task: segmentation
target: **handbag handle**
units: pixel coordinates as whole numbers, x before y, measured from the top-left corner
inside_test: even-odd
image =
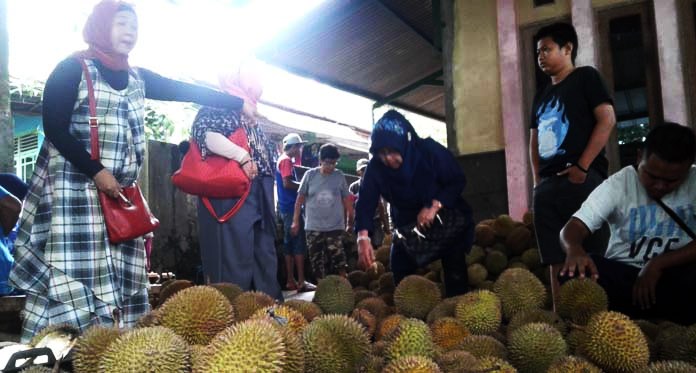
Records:
[[[90,115],[89,119],[90,133],[91,157],[92,160],[99,160],[98,124],[98,120],[96,112],[96,106],[93,83],[84,59],[79,59],[83,70],[87,86],[88,94],[89,113]]]
[[[694,240],[696,240],[696,235],[692,229],[668,206],[660,199],[658,198],[654,200],[663,208],[663,209],[682,229]]]
[[[226,213],[223,216],[219,217],[215,211],[208,197],[201,197],[203,203],[210,214],[220,223],[224,223],[237,213],[244,203],[250,192],[250,188],[248,188],[231,209]]]

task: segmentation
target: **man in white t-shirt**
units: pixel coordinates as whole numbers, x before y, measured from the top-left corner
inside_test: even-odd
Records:
[[[626,167],[610,177],[595,189],[561,231],[561,243],[567,255],[561,275],[585,277],[586,271],[608,292],[610,308],[636,318],[663,318],[686,324],[696,323],[696,242],[656,201],[660,199],[679,216],[692,231],[696,231],[696,168],[693,164],[696,152],[696,140],[692,129],[673,123],[666,123],[654,127],[647,136],[644,146],[638,157],[639,165]],[[605,256],[587,255],[582,242],[605,222],[609,224],[611,235]]]

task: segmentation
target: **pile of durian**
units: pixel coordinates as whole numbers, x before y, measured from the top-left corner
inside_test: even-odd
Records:
[[[74,352],[74,372],[282,372],[335,373],[376,372],[397,373],[416,372],[473,373],[496,372],[545,373],[634,373],[696,373],[696,325],[688,326],[631,319],[619,313],[607,311],[607,296],[600,286],[589,280],[571,280],[562,286],[556,312],[551,311],[548,288],[541,279],[547,277],[535,249],[530,225],[502,216],[479,224],[476,230],[476,244],[467,258],[470,280],[475,290],[460,296],[443,299],[441,263],[436,262],[396,286],[388,269],[389,242],[376,251],[376,264],[367,271],[351,271],[347,278],[328,276],[319,282],[313,301],[291,300],[279,305],[268,295],[257,292],[244,292],[234,284],[197,286],[182,280],[172,281],[163,287],[160,305],[139,321],[135,329],[125,331],[95,326],[79,337]]]

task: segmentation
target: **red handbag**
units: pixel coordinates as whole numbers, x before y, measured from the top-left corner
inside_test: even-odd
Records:
[[[118,198],[113,198],[98,190],[99,199],[107,230],[107,234],[111,243],[119,243],[131,240],[153,231],[159,227],[159,221],[151,212],[144,198],[138,185],[135,183],[130,186],[124,187]],[[89,122],[90,128],[91,160],[99,160],[98,120],[96,113],[96,107],[93,84],[92,80],[84,60],[80,60],[84,73],[87,85],[90,117]]]
[[[203,197],[216,198],[238,198],[244,195],[250,188],[250,180],[237,161],[232,160],[212,154],[205,159],[202,159],[200,148],[194,140],[190,138],[190,146],[183,158],[179,169],[171,177],[172,183],[181,190],[186,193]],[[243,128],[239,128],[228,137],[231,142],[249,151],[246,133]]]
[[[245,201],[250,191],[251,181],[237,161],[232,160],[212,154],[203,160],[199,147],[194,140],[190,139],[189,149],[183,158],[179,169],[171,177],[172,183],[178,188],[186,193],[199,196],[208,211],[219,223],[223,223],[230,219],[241,207]],[[239,198],[238,202],[227,212],[223,216],[218,216],[208,198]],[[248,138],[244,129],[240,127],[230,135],[228,139],[249,152]]]

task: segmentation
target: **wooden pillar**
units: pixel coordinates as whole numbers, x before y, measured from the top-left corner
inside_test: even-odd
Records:
[[[682,61],[682,51],[680,47],[680,41],[679,26],[676,20],[679,19],[677,0],[661,0],[653,2],[659,66],[664,120],[687,125],[689,116],[684,83],[685,76]]]
[[[7,19],[7,0],[0,0],[0,172],[15,172],[13,160],[13,132],[14,132],[10,109],[9,73],[8,68],[9,53]]]
[[[504,86],[501,90],[501,102],[503,133],[505,148],[505,157],[507,180],[508,208],[509,215],[515,219],[521,220],[524,213],[528,210],[530,205],[528,189],[529,185],[528,138],[527,131],[525,127],[521,75],[521,60],[519,34],[516,18],[515,0],[497,0],[497,7],[498,47],[500,62],[500,81]]]
[[[457,147],[457,134],[455,120],[455,108],[453,102],[454,93],[453,92],[453,70],[452,62],[453,58],[454,24],[455,20],[454,7],[454,1],[450,0],[441,1],[441,20],[443,28],[442,33],[442,49],[443,75],[445,94],[445,120],[446,124],[448,149],[456,155],[460,153]]]

